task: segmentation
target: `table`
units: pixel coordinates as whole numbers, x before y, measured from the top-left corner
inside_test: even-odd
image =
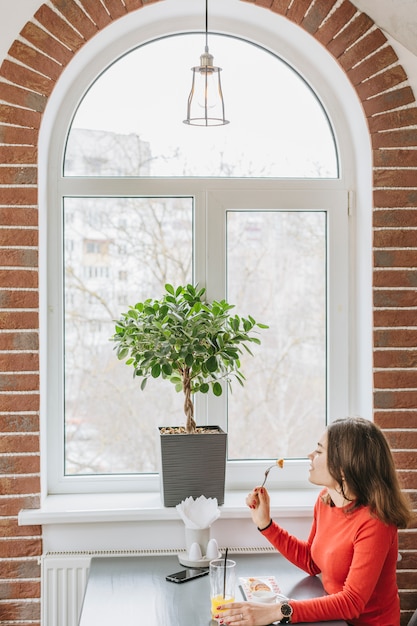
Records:
[[[182,584],[176,584],[165,580],[166,575],[184,569],[179,563],[177,556],[147,556],[96,557],[92,558],[90,570],[79,626],[113,626],[117,624],[124,626],[217,626],[217,622],[211,620],[209,593],[209,577],[205,576]],[[320,578],[308,576],[277,553],[255,554],[237,554],[230,553],[229,557],[237,561],[237,576],[275,576],[283,594],[295,599],[301,599],[325,595]],[[346,626],[344,621],[319,622],[325,626]],[[236,601],[243,600],[239,591],[236,595]]]

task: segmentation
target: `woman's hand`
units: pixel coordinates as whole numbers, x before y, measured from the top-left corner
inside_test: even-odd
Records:
[[[269,525],[271,519],[270,510],[270,500],[268,492],[264,487],[257,487],[246,497],[246,504],[251,510],[252,520],[259,529],[262,529]]]
[[[213,616],[218,620],[219,624],[227,626],[264,626],[282,618],[282,615],[277,604],[272,604],[248,602],[237,602],[235,603],[220,605],[216,608],[220,611]]]

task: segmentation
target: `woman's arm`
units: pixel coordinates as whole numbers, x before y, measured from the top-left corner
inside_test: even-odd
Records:
[[[320,574],[320,570],[315,564],[311,556],[311,546],[315,533],[315,516],[308,540],[302,541],[290,534],[273,521],[271,520],[270,511],[270,500],[268,492],[265,488],[256,488],[247,497],[246,502],[250,509],[253,522],[273,546],[286,558],[295,565],[301,569],[312,575]]]

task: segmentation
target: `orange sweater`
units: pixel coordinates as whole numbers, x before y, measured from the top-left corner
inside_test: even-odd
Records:
[[[361,507],[349,514],[346,509],[329,506],[319,496],[314,509],[314,520],[308,540],[304,542],[289,534],[274,522],[263,534],[287,559],[311,575],[322,574],[323,587],[329,595],[320,598],[290,601],[294,611],[291,622],[309,622],[343,619],[356,626],[400,626],[400,610],[396,576],[396,565],[398,554],[398,532],[395,526],[387,525],[371,516],[368,507]]]

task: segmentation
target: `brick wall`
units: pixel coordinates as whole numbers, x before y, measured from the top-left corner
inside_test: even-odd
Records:
[[[49,0],[43,4],[23,29],[0,68],[0,478],[1,535],[0,540],[0,621],[12,624],[40,624],[40,590],[38,556],[42,553],[41,528],[17,526],[17,514],[20,509],[37,507],[39,502],[39,427],[38,292],[37,138],[43,110],[61,72],[83,44],[114,20],[151,2],[146,0]],[[374,320],[374,416],[388,435],[404,485],[417,508],[417,218],[417,112],[414,96],[395,52],[369,17],[359,11],[347,0],[259,0],[252,3],[287,17],[316,38],[337,60],[351,81],[362,103],[373,145],[374,183],[373,233],[374,251],[373,286]],[[403,625],[417,604],[417,533],[415,528],[400,533],[401,560],[398,569]]]

